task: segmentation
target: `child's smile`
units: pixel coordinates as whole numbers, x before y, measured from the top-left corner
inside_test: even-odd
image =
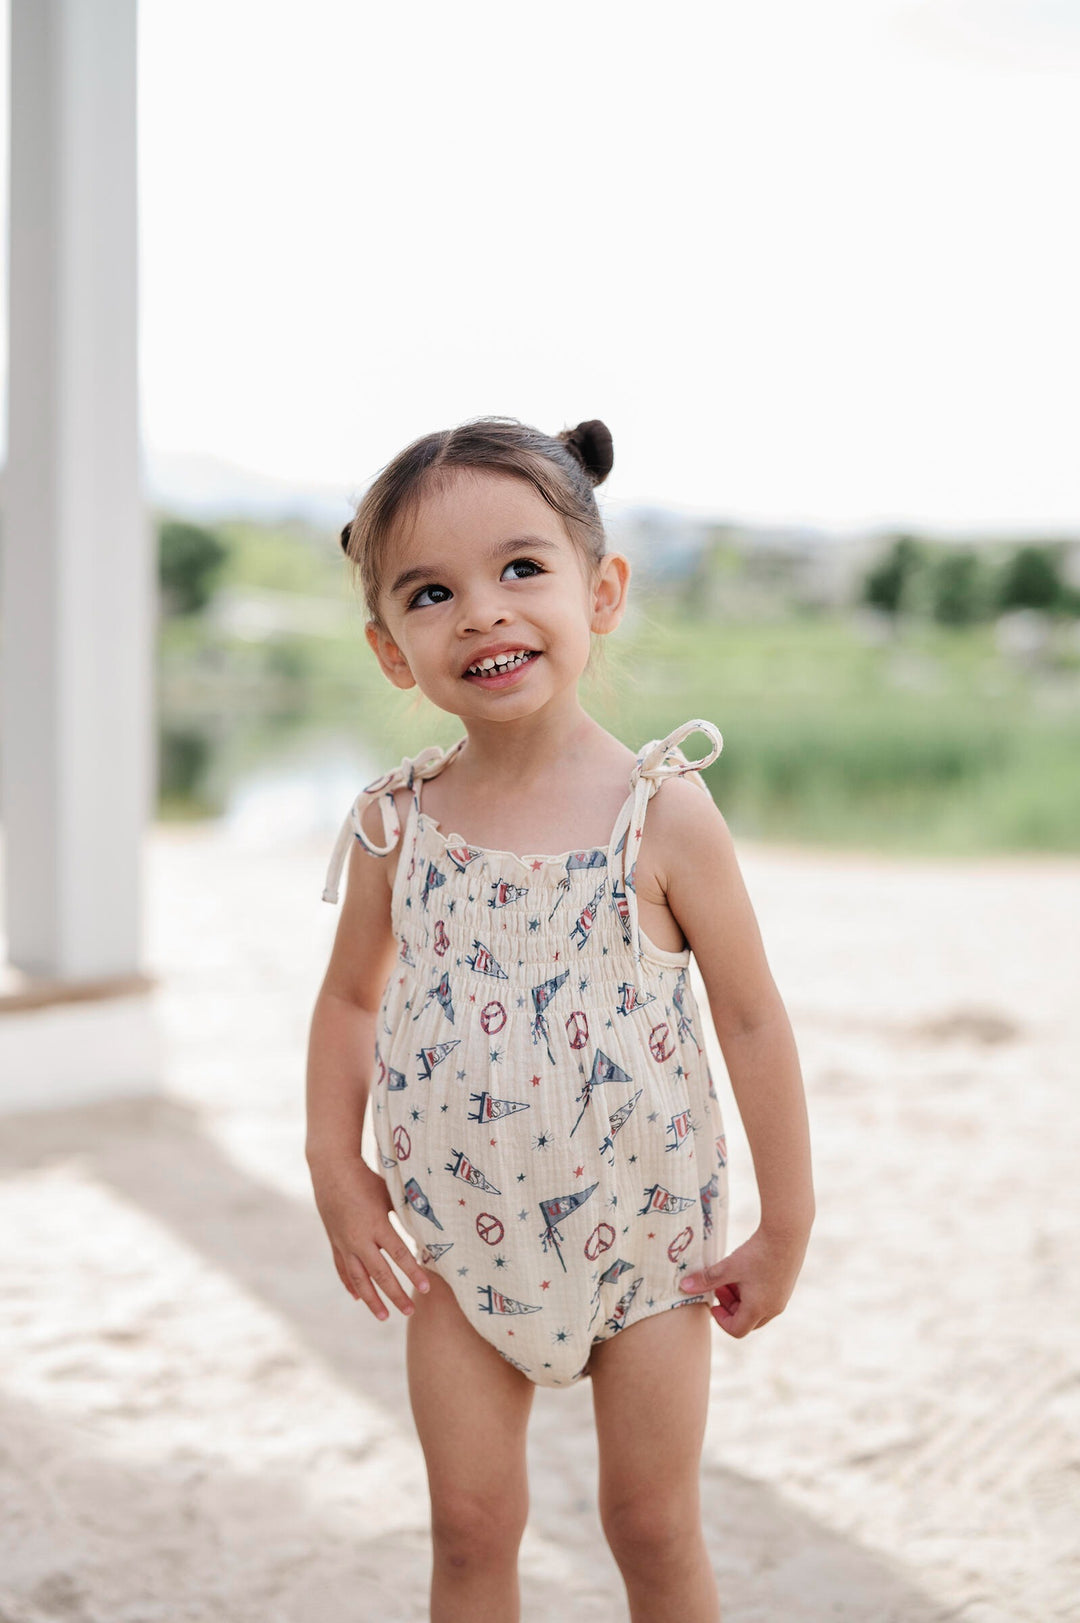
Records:
[[[517,720],[546,709],[577,704],[577,683],[588,662],[592,632],[611,629],[619,615],[625,583],[622,560],[612,570],[610,553],[594,572],[569,536],[558,513],[525,481],[514,476],[462,471],[421,500],[410,522],[406,520],[387,564],[380,606],[383,626],[369,625],[368,637],[390,679],[403,689],[416,685],[441,708],[468,721]]]

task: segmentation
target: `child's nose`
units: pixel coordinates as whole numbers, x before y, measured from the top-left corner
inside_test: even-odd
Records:
[[[475,634],[505,623],[508,617],[505,602],[500,600],[497,594],[488,588],[481,588],[460,597],[459,628],[462,634]]]

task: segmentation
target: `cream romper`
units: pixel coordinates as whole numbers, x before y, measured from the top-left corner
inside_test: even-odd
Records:
[[[399,950],[379,1015],[372,1093],[375,1139],[393,1207],[425,1266],[447,1280],[470,1324],[537,1385],[566,1386],[586,1373],[592,1345],[648,1316],[706,1298],[679,1294],[680,1277],[725,1255],[727,1180],[724,1127],[704,1048],[703,1026],[688,976],[689,948],[677,953],[655,947],[639,929],[633,874],[649,800],[667,776],[696,772],[718,757],[723,739],[711,723],[694,719],[640,751],[608,847],[526,857],[470,845],[455,831],[445,833],[421,808],[421,782],[437,774],[464,744],[429,748],[361,791],[346,817],[331,858],[323,900],[337,902],[341,871],[353,836],[374,855],[387,856],[402,836],[392,791],[413,790],[390,906]],[[374,844],[360,822],[373,798],[381,802],[386,845]],[[712,742],[709,755],[690,763],[676,746],[697,730]]]

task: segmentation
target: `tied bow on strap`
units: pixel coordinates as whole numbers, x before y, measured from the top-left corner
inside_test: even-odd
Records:
[[[405,758],[397,769],[383,775],[360,792],[347,813],[337,837],[329,863],[322,900],[337,904],[341,874],[352,836],[356,838],[372,856],[385,857],[392,852],[401,836],[401,828],[394,796],[395,789],[412,788],[415,782],[435,776],[466,740],[462,739],[445,751],[435,745],[428,746],[413,759]],[[368,807],[377,798],[379,802],[386,844],[379,846],[363,831],[362,818]]]

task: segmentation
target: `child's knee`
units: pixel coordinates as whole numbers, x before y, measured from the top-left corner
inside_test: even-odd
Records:
[[[527,1503],[512,1494],[498,1495],[460,1492],[432,1505],[432,1534],[435,1557],[443,1567],[462,1574],[495,1565],[516,1555],[526,1523]]]
[[[621,1569],[647,1568],[653,1570],[668,1562],[678,1563],[700,1539],[700,1512],[696,1498],[681,1499],[678,1495],[662,1495],[643,1489],[639,1492],[621,1493],[600,1504],[602,1524],[611,1551]]]

